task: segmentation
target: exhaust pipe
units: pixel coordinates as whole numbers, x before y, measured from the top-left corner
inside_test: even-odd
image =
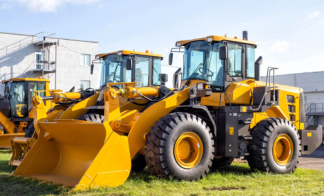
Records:
[[[243,40],[248,40],[248,31],[243,31]]]

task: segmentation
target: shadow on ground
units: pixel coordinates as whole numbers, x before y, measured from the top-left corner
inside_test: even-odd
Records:
[[[218,173],[222,175],[229,175],[233,174],[238,175],[249,175],[253,173],[249,168],[243,166],[235,165],[235,164],[233,165],[224,167],[216,169],[214,168],[212,168],[208,174],[207,173],[206,177],[213,174],[214,173]],[[135,180],[141,180],[146,182],[149,183],[153,180],[157,179],[157,178],[150,174],[150,173],[147,167],[142,171],[140,172],[131,172],[131,173],[128,179]]]

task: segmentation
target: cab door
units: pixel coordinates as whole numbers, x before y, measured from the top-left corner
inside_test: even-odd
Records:
[[[230,84],[233,82],[237,82],[242,81],[245,79],[245,51],[245,45],[243,44],[236,43],[230,42],[226,42],[223,44],[227,45],[228,54],[227,58],[225,62],[227,66],[226,65],[225,74],[225,88]]]

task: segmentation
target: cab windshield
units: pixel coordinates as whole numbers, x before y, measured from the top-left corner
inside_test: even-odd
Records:
[[[222,45],[219,43],[212,43],[204,41],[198,41],[189,43],[185,47],[184,57],[183,74],[183,80],[194,79],[207,80],[205,81],[211,82],[211,84],[213,91],[223,91],[224,85],[224,61],[219,59],[219,47]]]
[[[126,62],[129,56],[123,56],[114,54],[112,55],[108,55],[104,60],[102,66],[102,71],[101,75],[100,86],[104,86],[107,83],[131,82],[136,82],[138,87],[144,87],[152,85],[161,85],[159,77],[161,73],[161,58],[144,56],[136,55],[135,58],[135,62],[133,70],[126,70]],[[132,75],[134,75],[134,81],[132,81]],[[122,85],[116,85],[121,89]]]
[[[130,57],[126,56],[123,56],[115,54],[111,55],[108,55],[104,60],[102,66],[102,71],[101,75],[100,86],[102,86],[106,84],[107,83],[129,82],[131,82],[131,70],[126,70],[126,60]]]

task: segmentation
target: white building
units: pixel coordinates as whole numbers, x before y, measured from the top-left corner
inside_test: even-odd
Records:
[[[324,128],[324,70],[319,72],[315,72],[299,73],[294,74],[276,75],[275,78],[275,83],[285,85],[299,87],[303,89],[305,97],[307,120],[308,124],[322,125]],[[260,80],[264,81],[266,80],[266,76],[262,76]]]
[[[35,78],[40,76],[51,80],[50,85],[50,89],[62,89],[64,92],[70,90],[74,85],[76,90],[80,88],[86,89],[90,87],[95,88],[99,87],[98,65],[94,67],[93,75],[90,74],[90,66],[98,51],[98,42],[57,38],[51,33],[40,33],[33,35],[17,34],[0,32],[0,81],[18,77],[33,77]]]

